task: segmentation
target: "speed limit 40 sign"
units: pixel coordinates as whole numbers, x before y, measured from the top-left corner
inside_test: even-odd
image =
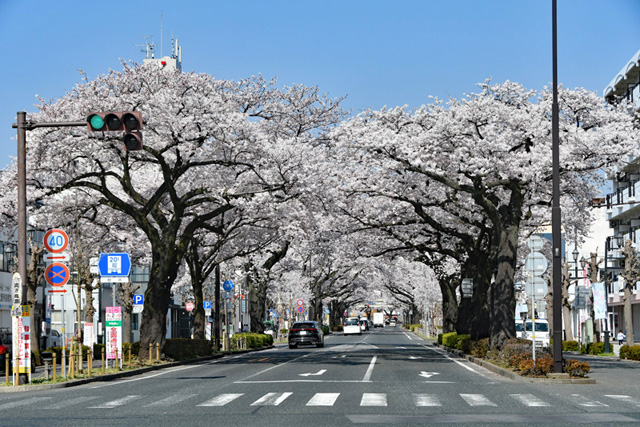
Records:
[[[69,241],[68,236],[63,230],[59,229],[51,229],[45,233],[44,238],[44,245],[47,250],[51,253],[60,253],[64,251],[67,247]]]

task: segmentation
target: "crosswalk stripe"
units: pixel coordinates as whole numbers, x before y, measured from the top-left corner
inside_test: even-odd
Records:
[[[340,393],[316,393],[309,401],[305,406],[333,406],[338,397],[339,397]]]
[[[90,400],[97,399],[99,396],[80,396],[80,397],[64,400],[60,400],[55,403],[48,406],[41,408],[48,410],[53,410],[65,408],[78,404],[86,402]]]
[[[526,406],[533,407],[540,407],[549,406],[549,404],[543,401],[531,394],[511,394],[510,396],[521,403]]]
[[[37,403],[38,402],[51,399],[51,397],[35,397],[29,399],[19,400],[7,403],[0,405],[0,410],[6,409],[10,409],[15,407],[24,406]]]
[[[414,400],[415,406],[422,407],[442,406],[439,400],[435,395],[431,394],[414,394]]]
[[[492,402],[483,395],[481,394],[459,394],[470,406],[498,406]]]
[[[160,406],[164,407],[174,405],[190,398],[198,395],[196,394],[176,394],[149,404],[145,407],[151,407]]]
[[[196,406],[223,406],[240,397],[245,393],[233,393],[231,394],[222,394],[217,396],[210,400]]]
[[[108,409],[118,407],[139,399],[143,396],[135,395],[129,395],[109,402],[106,402],[100,405],[90,407],[88,408],[95,409]]]
[[[595,400],[591,400],[586,397],[576,394],[571,394],[570,399],[580,406],[591,407],[608,407],[609,405],[603,403]]]
[[[283,393],[268,393],[250,405],[253,406],[277,406],[281,403],[293,393],[291,392],[287,392]]]
[[[640,406],[640,401],[637,399],[627,395],[605,395],[605,397],[606,397],[617,400],[634,405],[635,406]]]
[[[383,393],[363,393],[361,401],[360,406],[387,406],[387,395]]]

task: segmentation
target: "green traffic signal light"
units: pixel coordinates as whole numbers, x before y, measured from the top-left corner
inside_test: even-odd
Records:
[[[105,122],[101,116],[97,114],[92,114],[89,119],[89,123],[92,129],[95,130],[100,130],[105,126]]]

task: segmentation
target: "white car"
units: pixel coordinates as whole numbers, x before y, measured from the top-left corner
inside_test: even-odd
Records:
[[[537,347],[550,347],[550,338],[549,325],[547,320],[543,319],[535,319],[535,338]],[[525,330],[522,337],[528,340],[532,340],[533,330],[533,323],[530,319],[525,322]]]
[[[358,318],[347,318],[349,319],[345,320],[344,327],[343,331],[344,335],[356,334],[361,335],[362,333]]]

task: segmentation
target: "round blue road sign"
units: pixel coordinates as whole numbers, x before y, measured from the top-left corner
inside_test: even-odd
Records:
[[[228,292],[232,290],[233,290],[234,286],[233,282],[230,280],[225,280],[223,284],[223,289]]]

